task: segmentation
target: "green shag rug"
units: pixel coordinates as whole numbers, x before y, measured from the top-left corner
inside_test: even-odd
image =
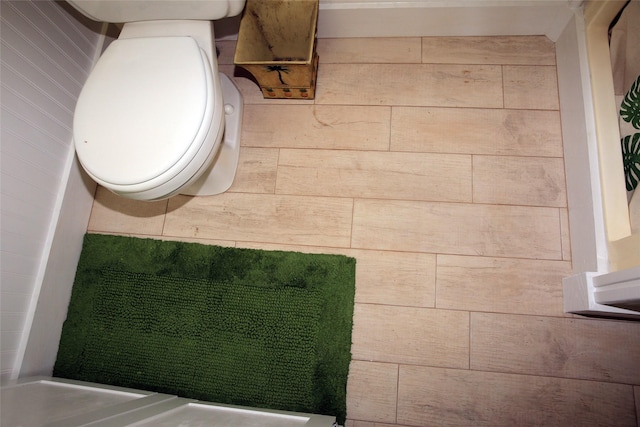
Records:
[[[214,402],[332,415],[342,424],[346,414],[346,385],[349,367],[355,284],[355,260],[344,256],[230,248],[187,243],[94,234],[86,234],[54,370],[54,376],[154,391]]]

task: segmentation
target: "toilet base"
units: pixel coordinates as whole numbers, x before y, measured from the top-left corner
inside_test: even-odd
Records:
[[[224,136],[217,156],[200,178],[188,187],[180,191],[180,194],[195,196],[209,196],[223,193],[231,187],[234,179],[238,164],[243,111],[243,99],[238,89],[231,79],[220,72],[220,79],[225,112],[225,125]]]

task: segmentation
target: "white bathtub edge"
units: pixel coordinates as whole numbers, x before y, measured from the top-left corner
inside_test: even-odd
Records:
[[[556,43],[558,81],[567,191],[569,211],[570,235],[573,269],[575,273],[589,271],[608,272],[608,249],[602,205],[598,160],[598,154],[594,115],[591,101],[591,89],[584,29],[584,19],[581,13],[576,13]]]
[[[621,245],[610,245],[606,230],[600,172],[600,161],[595,114],[592,99],[591,82],[584,17],[579,10],[569,23],[556,44],[558,77],[568,201],[573,271],[573,275],[563,279],[564,305],[565,312],[584,315],[624,318],[640,318],[640,313],[596,302],[596,289],[601,282],[616,282],[618,272],[612,273],[611,258]]]
[[[628,319],[640,319],[640,312],[597,303],[596,300],[597,288],[602,286],[601,282],[610,282],[609,285],[614,286],[618,283],[616,273],[622,273],[621,277],[628,275],[626,271],[621,272],[602,274],[591,272],[584,272],[572,275],[563,279],[564,305],[564,312],[590,316],[600,316],[621,318]]]

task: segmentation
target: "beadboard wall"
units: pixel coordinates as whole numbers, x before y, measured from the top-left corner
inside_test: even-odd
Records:
[[[77,97],[92,65],[99,36],[99,27],[83,20],[63,3],[51,1],[3,1],[1,5],[1,143],[1,257],[0,298],[1,310],[0,333],[1,355],[0,365],[2,380],[17,375],[17,366],[25,350],[29,331],[54,242],[54,231],[61,216],[62,199],[70,173],[77,173],[71,135],[72,118]],[[68,242],[59,249],[73,253],[74,243]],[[73,212],[69,220],[75,220]]]

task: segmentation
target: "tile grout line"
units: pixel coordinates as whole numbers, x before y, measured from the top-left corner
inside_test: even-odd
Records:
[[[471,203],[474,204],[476,203],[475,200],[474,183],[475,179],[474,170],[474,166],[475,154],[471,154],[471,180]]]
[[[468,310],[469,320],[468,328],[469,330],[468,347],[469,351],[468,354],[468,370],[472,370],[471,360],[472,358],[472,312]]]
[[[433,307],[434,309],[438,309],[438,266],[439,262],[438,260],[441,254],[437,253],[436,253],[434,257],[435,264],[434,267],[434,302]]]
[[[482,368],[470,369],[461,367],[447,366],[432,364],[425,364],[406,362],[391,362],[382,360],[362,359],[351,359],[356,361],[387,365],[392,364],[398,366],[398,372],[401,367],[408,367],[423,368],[437,370],[450,370],[464,372],[492,374],[510,376],[529,377],[553,379],[562,381],[566,380],[570,381],[596,383],[599,384],[608,384],[622,386],[628,386],[640,389],[640,385],[630,382],[624,382],[601,379],[587,378],[583,378],[576,376],[544,375],[537,373],[519,372],[504,370],[493,370],[486,368]],[[396,382],[399,384],[399,380]]]
[[[398,421],[398,413],[399,399],[400,379],[400,363],[397,363],[397,369],[396,390],[396,395],[395,416],[395,422],[397,425]]]
[[[169,205],[169,200],[166,200],[165,207],[163,215],[163,219],[162,228],[160,234],[160,236],[164,236],[165,234],[165,230],[167,218],[167,216]]]
[[[276,169],[275,173],[275,177],[273,187],[273,195],[277,195],[277,187],[278,177],[280,170],[280,160],[282,147],[277,147]]]
[[[505,94],[505,76],[504,69],[505,65],[503,64],[500,65],[501,72],[502,92],[502,108],[503,110],[506,109]]]
[[[350,199],[352,200],[351,220],[350,229],[349,249],[354,249],[353,246],[354,225],[355,215],[355,210],[356,198],[354,197]]]
[[[396,106],[390,106],[389,109],[389,126],[388,135],[387,148],[386,152],[393,152],[392,149],[392,134],[393,118],[395,107]]]

